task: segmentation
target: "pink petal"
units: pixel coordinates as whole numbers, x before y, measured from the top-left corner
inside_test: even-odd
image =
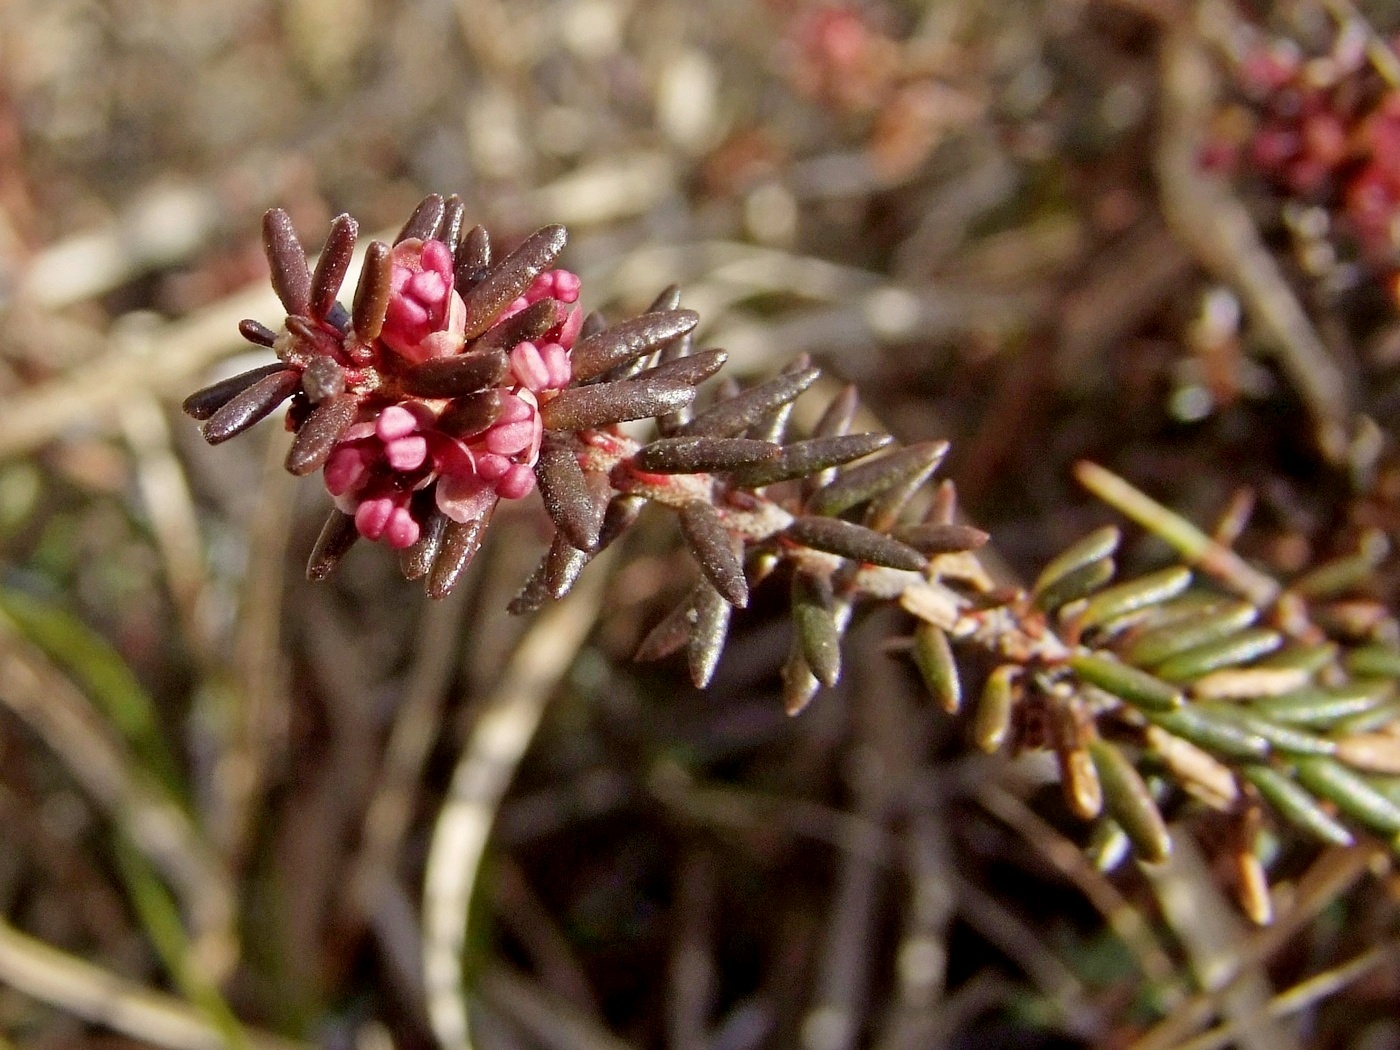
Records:
[[[572,378],[571,362],[568,350],[558,343],[548,343],[543,346],[540,351],[548,377],[546,389],[562,389],[568,386]]]
[[[445,331],[461,336],[465,332],[466,320],[466,308],[461,296],[453,290],[448,297],[448,308],[445,326]]]
[[[418,540],[420,533],[420,526],[406,507],[397,507],[392,512],[383,533],[384,540],[391,548],[402,549],[410,546]]]
[[[352,490],[360,484],[367,470],[366,456],[358,447],[342,445],[332,451],[323,469],[323,478],[328,491],[334,496],[340,496]]]
[[[521,422],[530,418],[536,412],[536,403],[532,395],[529,401],[518,394],[506,393],[501,397],[501,411],[497,418],[497,425]]]
[[[429,312],[426,306],[415,298],[410,297],[412,280],[409,287],[401,293],[392,294],[386,310],[385,324],[397,330],[408,331],[427,324],[429,320]],[[414,280],[423,275],[417,275]]]
[[[371,540],[378,540],[383,534],[395,509],[393,501],[385,496],[377,499],[367,500],[361,503],[355,513],[355,525],[361,535]]]
[[[376,421],[376,434],[385,443],[413,434],[419,427],[419,421],[411,411],[402,405],[391,405],[383,410]]]
[[[453,259],[451,251],[444,242],[434,239],[423,243],[420,258],[422,267],[426,271],[433,271],[445,278],[447,285],[451,286],[453,270]]]
[[[512,373],[518,383],[534,391],[539,391],[547,388],[550,381],[550,372],[547,362],[540,349],[533,342],[525,341],[516,345],[510,353],[510,365]]]
[[[497,481],[509,470],[512,465],[511,461],[503,455],[487,452],[478,457],[477,464],[477,472],[482,480],[493,483]]]
[[[429,443],[435,469],[441,474],[468,477],[475,475],[477,471],[475,456],[465,444],[458,440],[432,431],[428,436]]]
[[[572,303],[577,301],[581,287],[581,280],[575,273],[565,270],[555,270],[552,293],[554,298],[566,303]]]
[[[451,356],[459,352],[464,344],[464,338],[460,332],[444,331],[437,331],[426,335],[418,344],[419,360]]]
[[[434,271],[425,270],[413,276],[407,287],[407,292],[431,311],[432,307],[439,305],[445,300],[448,290],[448,285],[441,274]]]
[[[570,350],[574,345],[580,332],[583,321],[583,313],[581,308],[575,307],[569,314],[562,324],[558,338],[558,342]]]
[[[477,520],[489,513],[498,498],[492,487],[476,477],[468,479],[452,477],[443,477],[437,482],[435,495],[438,507],[450,519],[462,523]]]
[[[535,485],[535,475],[530,468],[521,464],[514,464],[496,484],[496,491],[502,498],[513,499],[522,498],[530,493]]]
[[[411,435],[387,442],[385,446],[385,457],[392,469],[400,471],[414,471],[423,464],[427,455],[427,440],[421,435]]]
[[[514,455],[529,448],[534,436],[535,424],[530,420],[513,423],[497,424],[486,432],[484,443],[488,451],[502,455]]]

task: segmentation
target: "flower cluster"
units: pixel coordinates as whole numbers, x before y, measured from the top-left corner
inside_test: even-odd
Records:
[[[246,320],[240,330],[252,342],[272,349],[280,361],[200,390],[184,402],[212,444],[232,438],[290,399],[286,424],[296,435],[286,461],[288,470],[300,476],[320,470],[336,506],[307,571],[319,579],[361,537],[401,550],[406,576],[427,576],[430,594],[445,595],[472,557],[499,499],[520,499],[536,489],[550,403],[577,381],[595,380],[591,408],[581,417],[566,404],[556,407],[555,431],[609,424],[683,406],[695,395],[686,384],[635,384],[609,393],[604,373],[683,335],[697,320],[691,312],[659,309],[616,334],[596,325],[588,353],[589,373],[579,376],[573,358],[584,326],[578,276],[554,265],[566,239],[562,226],[543,227],[502,260],[493,263],[490,238],[482,227],[463,230],[461,200],[432,195],[419,205],[392,246],[376,241],[368,246],[349,311],[336,298],[352,261],[358,229],[346,214],[336,218],[313,273],[285,211],[274,209],[264,219],[264,237],[273,285],[288,314],[278,331]],[[573,532],[583,546],[596,542],[596,528]]]
[[[289,315],[277,333],[249,320],[241,326],[247,339],[275,350],[281,362],[202,390],[186,400],[186,411],[205,421],[205,437],[215,444],[243,431],[290,397],[287,425],[297,434],[286,464],[295,475],[322,469],[326,487],[358,535],[403,550],[421,540],[435,512],[459,525],[486,520],[499,499],[519,499],[532,491],[543,432],[539,408],[572,380],[570,354],[581,328],[578,277],[551,265],[564,243],[561,227],[541,229],[512,256],[510,270],[481,293],[490,257],[489,238],[478,228],[461,237],[461,203],[434,196],[423,201],[392,247],[376,241],[367,252],[350,313],[335,300],[351,259],[358,228],[348,215],[337,218],[313,276],[285,212],[269,211],[263,228],[275,287]]]
[[[564,270],[543,271],[499,317],[498,326],[536,303],[548,303],[547,330],[533,339],[522,339],[507,351],[505,376],[499,376],[499,350],[475,351],[488,355],[469,387],[494,377],[492,414],[478,416],[465,426],[455,425],[451,399],[430,395],[457,392],[461,387],[434,389],[430,383],[414,396],[412,375],[460,373],[478,362],[465,351],[466,307],[456,288],[452,250],[442,240],[403,240],[390,252],[390,292],[379,339],[379,360],[389,359],[411,378],[408,385],[386,393],[382,386],[360,402],[358,420],[340,434],[323,466],[326,485],[341,510],[353,515],[359,535],[399,548],[409,547],[420,538],[423,523],[412,507],[414,494],[432,488],[435,506],[452,521],[469,522],[489,514],[497,498],[519,499],[534,489],[534,472],[543,434],[538,405],[570,383],[570,351],[579,332],[578,277]]]
[[[1387,268],[1400,245],[1400,90],[1386,85],[1374,69],[1362,39],[1343,32],[1328,55],[1308,61],[1290,40],[1258,43],[1241,61],[1239,76],[1245,93],[1259,106],[1259,121],[1246,150],[1249,163],[1285,194],[1332,211],[1369,260]]]

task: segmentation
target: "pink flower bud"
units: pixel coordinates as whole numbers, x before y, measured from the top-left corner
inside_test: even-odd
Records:
[[[421,241],[409,238],[392,249],[390,277],[391,293],[380,338],[392,349],[410,360],[417,361],[454,352],[462,346],[461,334],[465,325],[465,313],[453,288],[453,262],[451,252],[445,244],[437,240]]]
[[[366,538],[375,541],[382,540],[391,547],[401,549],[412,545],[419,538],[420,528],[401,498],[385,496],[363,501],[356,510],[354,516],[357,530]]]
[[[513,465],[506,455],[488,452],[478,456],[476,471],[477,475],[483,480],[495,484]]]
[[[418,429],[419,421],[409,409],[401,405],[391,405],[382,411],[375,422],[375,434],[383,441],[387,442],[410,435]]]
[[[550,342],[539,345],[532,342],[522,342],[513,349],[510,356],[512,374],[520,385],[536,393],[544,391],[561,389],[567,386],[572,376],[569,352],[559,343]]]
[[[330,455],[323,470],[324,481],[328,491],[334,496],[341,496],[359,486],[367,474],[370,458],[366,451],[356,445],[343,443],[336,447]]]
[[[406,437],[398,438],[385,444],[385,458],[389,465],[396,471],[414,471],[425,462],[427,455],[427,441],[422,435],[412,435]]]
[[[500,497],[510,499],[519,499],[529,494],[535,486],[535,476],[531,468],[523,464],[513,464],[496,483],[495,490]]]
[[[575,307],[561,324],[557,342],[567,349],[571,350],[576,342],[582,327],[584,316],[581,308]]]

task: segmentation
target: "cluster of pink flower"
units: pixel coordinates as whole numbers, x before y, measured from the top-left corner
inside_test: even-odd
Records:
[[[414,494],[433,486],[436,506],[449,518],[463,523],[483,517],[499,498],[518,499],[532,492],[543,430],[538,411],[540,404],[568,385],[571,377],[570,353],[580,329],[579,278],[569,271],[554,269],[538,275],[528,289],[500,314],[498,325],[545,298],[569,305],[541,338],[519,342],[509,350],[507,375],[495,394],[491,423],[479,432],[450,433],[437,425],[449,401],[396,393],[363,399],[358,419],[340,435],[324,464],[324,480],[339,509],[353,516],[359,534],[398,549],[410,546],[419,539],[422,523],[413,505]],[[453,255],[448,246],[439,240],[405,240],[394,246],[390,259],[390,294],[379,341],[384,350],[412,366],[462,353],[468,317],[463,298],[454,288]]]
[[[868,13],[851,4],[821,4],[809,8],[796,18],[788,35],[790,71],[799,90],[839,109],[857,112],[867,111],[878,105],[891,88],[891,79],[896,67],[894,44],[872,25]]]
[[[1289,40],[1259,44],[1240,64],[1241,85],[1262,109],[1261,119],[1249,142],[1247,158],[1253,167],[1287,194],[1331,209],[1371,262],[1390,269],[1400,246],[1400,90],[1386,85],[1371,64],[1364,41],[1343,32],[1329,55],[1308,61]]]

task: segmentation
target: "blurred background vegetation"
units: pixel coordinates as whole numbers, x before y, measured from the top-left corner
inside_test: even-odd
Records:
[[[964,512],[991,534],[1005,583],[1029,580],[1054,552],[1112,515],[1073,485],[1074,461],[1098,460],[1285,576],[1394,528],[1400,484],[1390,433],[1400,409],[1393,250],[1347,232],[1338,200],[1264,171],[1250,144],[1269,114],[1243,73],[1251,46],[1283,39],[1324,60],[1347,32],[1370,57],[1362,92],[1395,92],[1380,36],[1400,27],[1391,5],[1137,0],[703,0],[9,0],[0,14],[0,1032],[14,1047],[431,1047],[420,961],[425,855],[455,764],[524,634],[559,672],[505,676],[549,708],[492,822],[463,959],[478,1046],[740,1048],[1156,1046],[1399,1047],[1396,882],[1385,860],[1346,849],[1292,853],[1275,873],[1276,925],[1260,930],[1239,915],[1199,815],[1162,871],[1099,871],[1040,759],[969,757],[963,725],[936,710],[891,642],[909,625],[878,612],[852,630],[846,678],[795,720],[782,715],[778,677],[790,630],[774,597],[742,613],[713,688],[697,694],[676,665],[630,666],[636,643],[686,586],[671,534],[642,528],[559,617],[532,624],[503,613],[548,536],[534,502],[503,512],[467,586],[430,605],[381,549],[355,549],[332,584],[300,577],[327,498],[281,472],[288,437],[277,425],[213,451],[174,407],[189,390],[255,361],[235,329],[241,317],[276,320],[259,233],[263,210],[283,206],[313,249],[339,211],[391,235],[424,192],[456,193],[505,246],[547,221],[567,223],[587,306],[635,311],[673,281],[739,376],[767,375],[803,351],[862,392],[868,423],[909,442],[946,437]],[[1379,618],[1395,605],[1388,561],[1370,584]],[[1163,558],[1151,540],[1132,548],[1143,567]]]

